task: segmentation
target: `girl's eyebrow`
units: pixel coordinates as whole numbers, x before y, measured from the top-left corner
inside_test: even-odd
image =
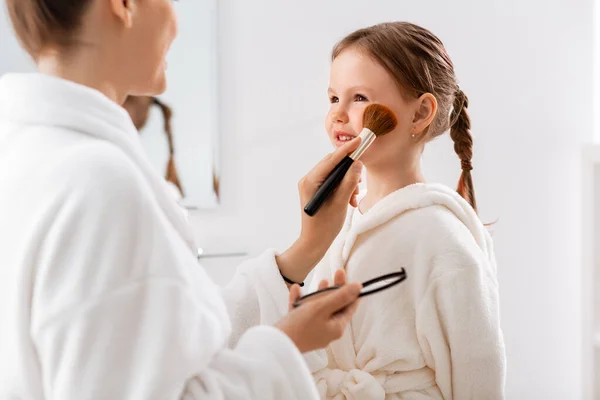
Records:
[[[369,90],[371,89],[363,85],[356,85],[346,89],[349,91],[360,91]],[[329,87],[328,90],[328,92],[335,92],[335,90],[333,88]]]

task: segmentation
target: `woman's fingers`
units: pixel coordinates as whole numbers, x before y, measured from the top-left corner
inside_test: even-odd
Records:
[[[296,284],[295,284],[290,287],[289,294],[288,310],[290,311],[294,308],[293,305],[296,300],[301,296],[301,293],[300,286]]]
[[[329,287],[329,283],[328,280],[325,279],[321,281],[318,286],[318,290],[321,290]]]
[[[334,285],[338,286],[342,286],[346,284],[347,280],[347,278],[345,270],[341,269],[340,269],[338,270],[337,270],[334,276]]]

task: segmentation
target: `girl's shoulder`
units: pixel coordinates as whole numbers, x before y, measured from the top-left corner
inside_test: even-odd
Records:
[[[489,234],[485,233],[484,242],[478,241],[469,227],[450,210],[442,205],[434,204],[429,206],[408,210],[390,221],[390,230],[405,233],[397,237],[410,237],[414,251],[424,253],[427,259],[445,260],[452,260],[459,265],[475,265],[490,261],[493,256]],[[481,229],[486,229],[481,223]]]

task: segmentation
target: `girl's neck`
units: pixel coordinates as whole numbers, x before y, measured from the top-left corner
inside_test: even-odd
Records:
[[[381,200],[390,194],[400,189],[412,184],[425,182],[418,161],[414,165],[410,166],[405,165],[399,166],[366,167],[367,175],[366,179],[367,189],[367,193],[358,206],[361,213],[365,213]]]

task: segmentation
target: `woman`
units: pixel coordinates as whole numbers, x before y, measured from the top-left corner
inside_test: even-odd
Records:
[[[157,95],[165,89],[165,55],[177,31],[171,0],[6,0],[17,37],[36,62],[41,74],[4,76],[0,81],[0,238],[0,399],[308,399],[318,397],[310,373],[300,353],[322,348],[341,335],[356,306],[360,285],[348,285],[327,297],[287,314],[288,298],[296,299],[300,289],[283,281],[301,282],[318,262],[341,228],[348,203],[355,204],[355,189],[359,180],[360,166],[348,173],[340,189],[315,219],[304,218],[300,238],[281,256],[270,251],[240,267],[230,286],[221,293],[196,262],[192,234],[162,178],[155,174],[141,147],[136,129],[121,105],[128,95]],[[299,184],[300,198],[304,204],[338,161],[358,145],[351,142],[318,164]],[[277,324],[277,329],[265,326],[249,328],[258,324]],[[237,345],[228,349],[228,341]]]

